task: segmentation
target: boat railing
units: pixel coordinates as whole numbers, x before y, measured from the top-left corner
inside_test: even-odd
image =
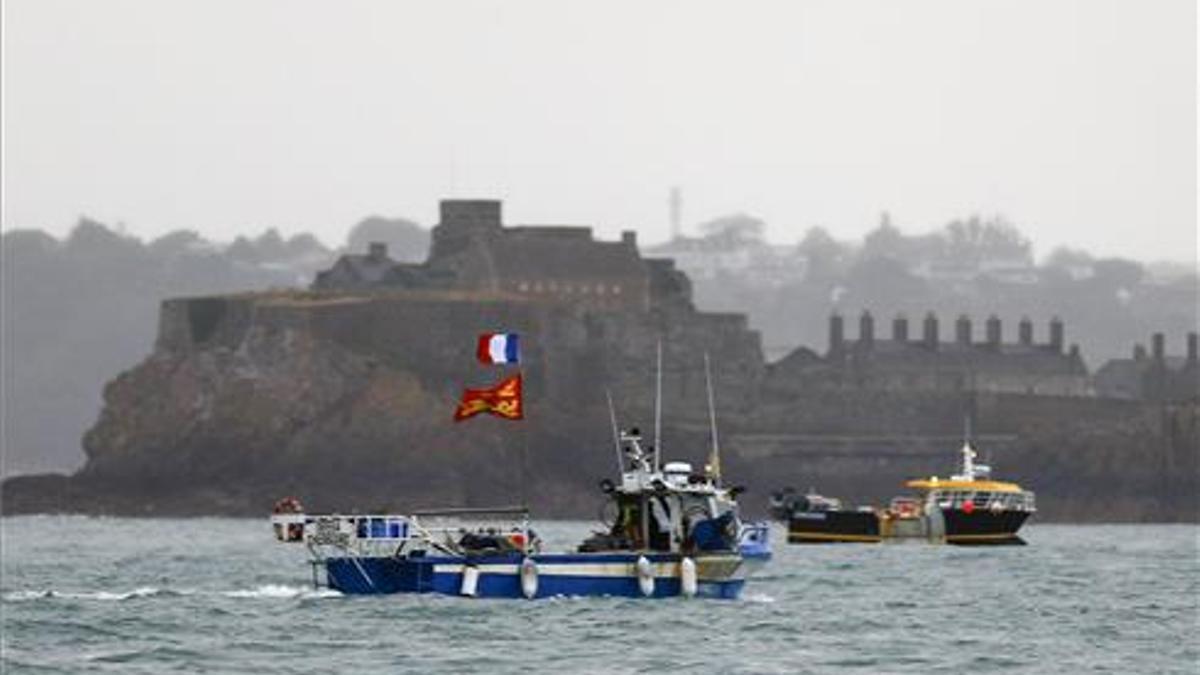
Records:
[[[935,491],[930,493],[929,502],[943,509],[962,509],[967,502],[971,503],[973,508],[997,511],[1036,511],[1033,493],[1027,491],[1017,492],[965,491]]]
[[[326,555],[331,549],[347,555],[400,555],[417,543],[450,554],[462,554],[467,552],[460,542],[465,535],[472,534],[495,538],[505,538],[515,550],[530,552],[534,546],[527,509],[510,507],[484,509],[470,508],[427,510],[408,515],[390,514],[306,514],[299,513],[275,514],[271,518],[278,539],[285,542],[304,543],[316,557]],[[446,517],[473,516],[521,516],[511,527],[497,527],[495,519],[488,519],[489,526],[468,526],[462,522],[451,525],[431,525],[422,520]]]

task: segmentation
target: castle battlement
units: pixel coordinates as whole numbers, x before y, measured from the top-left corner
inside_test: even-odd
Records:
[[[845,317],[835,312],[829,319],[829,346],[824,356],[802,349],[783,359],[774,369],[784,387],[790,382],[809,382],[823,386],[900,391],[978,391],[1059,396],[1090,396],[1091,382],[1077,345],[1064,350],[1065,329],[1058,317],[1049,321],[1044,342],[1036,342],[1033,322],[1027,316],[1018,322],[1016,341],[1005,341],[1002,320],[994,314],[985,320],[982,339],[977,338],[970,318],[962,314],[955,320],[953,340],[943,340],[938,316],[931,312],[922,317],[917,331],[903,313],[892,318],[890,337],[877,336],[875,316],[868,309],[859,314],[857,337],[853,340],[846,336]]]

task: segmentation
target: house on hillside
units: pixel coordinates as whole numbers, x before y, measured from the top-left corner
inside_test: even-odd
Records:
[[[1131,358],[1109,360],[1095,374],[1095,386],[1097,395],[1102,397],[1135,400],[1158,401],[1173,401],[1196,400],[1200,395],[1200,365],[1198,361],[1197,332],[1190,332],[1187,337],[1187,350],[1186,357],[1166,355],[1164,333],[1155,333],[1152,337],[1152,353],[1148,356],[1143,345],[1136,345]]]

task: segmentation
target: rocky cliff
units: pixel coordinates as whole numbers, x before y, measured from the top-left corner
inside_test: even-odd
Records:
[[[707,314],[681,308],[640,312],[531,301],[516,295],[409,291],[363,295],[287,292],[177,299],[163,303],[154,354],[104,388],[104,411],[84,439],[87,466],[73,476],[17,477],[4,484],[5,513],[54,510],[137,514],[264,514],[280,495],[297,495],[314,509],[365,509],[528,502],[543,516],[592,516],[598,505],[594,484],[615,470],[605,391],[611,390],[622,424],[652,427],[655,343],[664,344],[664,446],[668,456],[702,463],[709,447],[703,353],[711,354],[727,477],[749,485],[748,509],[761,511],[771,490],[790,484],[862,501],[888,498],[907,477],[952,471],[964,412],[973,407],[982,447],[1001,477],[1016,479],[1037,491],[1044,519],[1103,520],[1196,520],[1199,411],[1195,402],[1168,406],[1082,398],[981,394],[968,401],[949,394],[865,391],[823,381],[787,382],[764,365],[758,337],[738,315]],[[506,371],[475,362],[474,343],[479,331],[511,329],[523,335],[527,419],[519,423],[484,417],[457,424],[450,420],[460,389],[497,382]]]
[[[655,345],[663,337],[667,412],[681,422],[700,423],[705,415],[702,353],[713,354],[715,380],[727,397],[728,411],[743,414],[763,368],[757,333],[747,330],[743,317],[667,311],[631,314],[532,302],[516,297],[406,292],[355,297],[335,294],[280,293],[171,300],[163,303],[155,353],[105,387],[103,412],[84,440],[86,467],[66,482],[42,477],[17,478],[6,483],[5,511],[59,509],[146,513],[260,513],[282,494],[296,494],[317,508],[362,508],[505,503],[526,500],[545,513],[592,514],[594,481],[614,470],[605,389],[610,389],[623,420],[651,422]],[[498,382],[504,371],[475,362],[474,349],[478,333],[502,328],[522,333],[527,420],[516,423],[486,417],[456,424],[451,418],[461,388]]]

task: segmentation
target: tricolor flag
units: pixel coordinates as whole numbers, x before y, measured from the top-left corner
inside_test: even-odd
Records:
[[[465,389],[454,416],[456,422],[461,421],[485,412],[510,420],[519,420],[523,418],[522,384],[521,375],[517,374],[506,379],[490,389]]]
[[[518,333],[484,333],[479,336],[477,347],[477,356],[480,362],[487,364],[505,364],[518,363],[520,359]]]

